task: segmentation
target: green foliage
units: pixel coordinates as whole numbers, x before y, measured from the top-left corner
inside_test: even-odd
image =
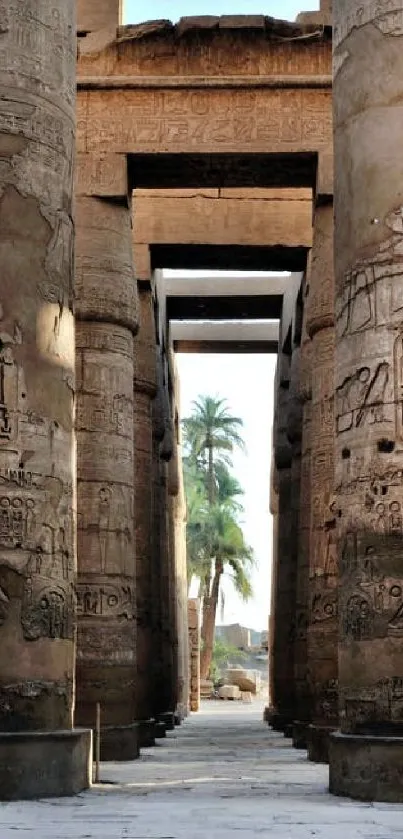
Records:
[[[228,644],[220,638],[216,638],[214,643],[210,672],[211,679],[215,682],[221,677],[222,673],[230,664],[234,660],[239,661],[246,658],[246,654],[232,645]]]
[[[184,477],[187,505],[187,548],[189,581],[194,576],[200,580],[200,593],[208,597],[211,593],[210,586],[216,571],[229,573],[236,590],[245,601],[252,596],[250,572],[254,562],[252,550],[245,542],[239,518],[243,511],[240,499],[243,494],[242,488],[230,469],[232,462],[230,456],[235,447],[245,449],[240,432],[242,420],[229,414],[224,400],[203,395],[193,404],[194,410],[191,416],[183,420],[185,457],[184,462]]]

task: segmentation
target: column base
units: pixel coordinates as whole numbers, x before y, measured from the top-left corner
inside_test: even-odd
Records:
[[[294,723],[290,722],[285,725],[283,730],[284,736],[284,737],[288,739],[292,739],[293,737],[293,724]]]
[[[165,712],[158,715],[158,721],[164,723],[166,731],[171,731],[175,729],[175,716],[174,712]]]
[[[269,724],[270,722],[270,715],[272,711],[273,710],[269,707],[271,706],[265,706],[263,714],[263,721]]]
[[[308,759],[314,763],[328,764],[329,762],[330,735],[335,731],[335,727],[313,725],[309,725],[307,734],[308,742],[307,748],[308,750]]]
[[[92,778],[92,730],[79,728],[70,730],[0,733],[0,800],[6,801],[35,799],[76,795],[91,786]]]
[[[137,721],[138,731],[138,742],[139,748],[147,748],[155,746],[155,739],[156,735],[155,731],[156,727],[156,721],[153,719],[146,720]]]
[[[293,729],[292,733],[293,747],[298,750],[307,750],[307,733],[309,725],[309,722],[305,721],[297,721],[297,720],[293,722]]]
[[[101,736],[100,753],[101,761],[131,761],[139,758],[139,742],[138,723],[125,726],[105,726],[101,727]]]
[[[273,709],[268,709],[268,717],[267,721],[270,727],[275,731],[284,733],[286,727],[292,724],[292,718],[288,715],[282,714]]]
[[[166,728],[165,723],[158,720],[155,723],[155,738],[158,739],[162,739],[166,737]]]
[[[358,735],[343,734],[339,731],[331,734],[329,738],[330,745],[329,754],[330,761],[329,786],[330,791],[333,795],[350,797],[357,800],[396,803],[403,803],[403,736],[387,736],[362,734]]]

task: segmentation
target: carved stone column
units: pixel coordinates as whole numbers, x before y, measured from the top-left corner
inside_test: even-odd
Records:
[[[136,649],[135,715],[139,728],[139,746],[153,746],[155,733],[155,722],[152,718],[153,692],[154,692],[153,671],[154,642],[153,603],[154,597],[152,569],[153,495],[153,451],[152,428],[152,400],[156,392],[156,340],[152,293],[149,284],[139,284],[140,328],[134,339],[134,459],[136,570],[136,624],[137,628]]]
[[[77,442],[78,560],[78,595],[77,718],[81,724],[94,724],[96,703],[101,702],[101,755],[103,759],[132,759],[138,755],[137,727],[134,722],[135,678],[135,578],[134,499],[133,388],[134,366],[133,337],[138,327],[137,294],[132,258],[131,215],[127,200],[115,201],[93,197],[78,197],[77,204],[76,314],[77,318],[76,339],[77,401],[76,420]]]
[[[337,552],[335,528],[336,524],[333,506],[334,478],[334,282],[333,259],[333,203],[329,202],[316,207],[314,217],[314,232],[311,265],[307,328],[312,340],[311,486],[308,640],[308,677],[312,702],[312,722],[308,735],[308,753],[310,760],[328,763],[329,733],[338,726],[338,695],[337,684],[338,672],[337,649],[338,636],[337,617]]]
[[[190,712],[198,712],[200,708],[200,610],[200,605],[198,599],[188,599],[188,620],[189,642],[189,674]]]
[[[274,433],[274,449],[279,503],[278,526],[277,560],[273,583],[272,597],[273,635],[271,641],[271,696],[272,706],[268,714],[268,721],[275,730],[284,730],[291,725],[294,718],[294,704],[295,700],[294,679],[295,602],[295,534],[292,529],[293,515],[291,500],[292,481],[291,476],[292,451],[286,432],[287,426],[289,391],[289,358],[282,354],[279,358],[276,381],[279,385],[276,389],[276,399]]]
[[[298,532],[298,550],[296,576],[295,661],[294,668],[296,703],[293,730],[293,745],[297,748],[306,748],[306,734],[311,712],[309,692],[307,682],[307,632],[310,526],[311,490],[311,342],[306,329],[306,317],[309,288],[309,264],[303,281],[302,292],[303,307],[301,345],[299,352],[298,367],[295,371],[298,401],[301,413],[300,445],[301,449]]]
[[[46,0],[26,1],[22,10],[17,3],[2,4],[0,27],[2,52],[0,126],[1,146],[0,191],[0,619],[1,631],[0,700],[0,799],[32,798],[74,794],[89,785],[91,733],[72,729],[73,719],[76,615],[74,589],[76,577],[73,403],[75,386],[74,365],[72,184],[75,128],[75,34],[74,5],[57,0],[50,5]]]
[[[157,356],[157,394],[153,404],[153,536],[152,542],[155,640],[154,667],[154,697],[153,716],[166,724],[169,729],[174,727],[175,700],[173,694],[174,677],[173,672],[174,663],[173,658],[170,603],[171,593],[171,572],[169,552],[168,487],[167,465],[172,453],[172,430],[169,426],[169,413],[167,405],[167,394],[165,389],[164,368],[162,353],[158,347]]]
[[[403,160],[401,150],[403,116],[401,104],[403,91],[402,3],[389,4],[388,0],[364,4],[358,0],[334,0],[335,248],[336,320],[336,445],[335,454],[340,582],[339,587],[339,672],[341,732],[331,736],[330,789],[337,794],[370,800],[403,801],[402,755],[403,751],[402,696],[403,672],[403,528],[402,491],[403,450],[402,395],[403,346],[402,321],[403,292],[402,223]]]

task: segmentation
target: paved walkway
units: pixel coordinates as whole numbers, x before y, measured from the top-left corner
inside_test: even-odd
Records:
[[[154,748],[144,751],[140,761],[123,764],[105,763],[102,768],[102,784],[73,799],[0,804],[0,839],[65,839],[232,839],[257,837],[279,839],[403,839],[403,805],[368,805],[331,797],[327,791],[327,768],[310,764],[302,752],[296,752],[284,738],[269,731],[262,721],[262,706],[221,703],[205,703],[201,713],[193,716]]]

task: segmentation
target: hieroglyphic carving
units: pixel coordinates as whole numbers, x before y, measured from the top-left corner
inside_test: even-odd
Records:
[[[113,584],[108,577],[102,582],[98,574],[95,582],[89,578],[87,582],[81,581],[77,587],[77,610],[79,616],[101,617],[109,619],[124,618],[128,620],[133,619],[134,611],[134,594],[132,582],[129,578],[126,584],[120,579]]]
[[[91,91],[87,93],[87,115],[78,126],[78,145],[80,152],[89,146],[94,153],[134,151],[148,153],[155,151],[180,150],[227,150],[266,151],[271,147],[310,148],[328,143],[331,132],[331,112],[329,92],[325,90],[269,90],[200,90],[196,99],[191,90],[162,90]]]
[[[336,412],[336,426],[339,433],[355,428],[359,428],[366,424],[375,424],[387,421],[393,422],[393,414],[389,416],[393,410],[391,391],[392,385],[389,362],[381,361],[373,370],[368,366],[361,367],[350,376],[346,377],[336,390],[337,405]]]

